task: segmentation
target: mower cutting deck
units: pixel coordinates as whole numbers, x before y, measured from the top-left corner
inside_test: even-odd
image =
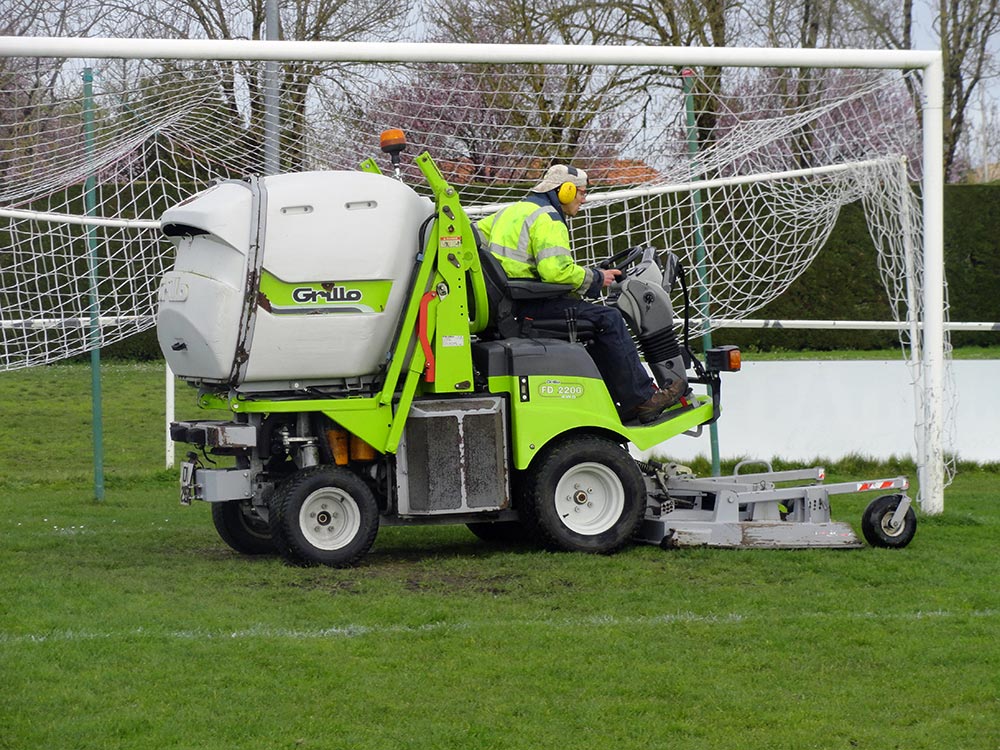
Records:
[[[649,492],[651,503],[659,498],[660,506],[651,505],[636,535],[638,540],[667,548],[700,546],[746,548],[855,548],[864,546],[849,524],[831,520],[830,495],[871,491],[906,490],[910,486],[906,477],[868,481],[824,484],[825,472],[819,467],[795,470],[740,474],[741,463],[732,476],[697,478],[683,467],[646,462],[647,475],[655,477],[655,485]],[[909,496],[902,493],[877,498],[862,518],[862,532],[873,546],[902,547],[909,543],[915,531],[916,521]]]

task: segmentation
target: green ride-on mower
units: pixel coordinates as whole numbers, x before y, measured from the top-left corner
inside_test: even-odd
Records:
[[[635,540],[669,546],[848,547],[861,545],[850,526],[830,519],[829,495],[873,489],[893,490],[870,505],[861,526],[870,544],[903,547],[913,537],[915,518],[903,478],[824,486],[821,469],[698,478],[680,466],[633,459],[627,446],[645,451],[683,433],[695,434],[720,416],[720,372],[739,369],[739,351],[732,346],[708,350],[703,364],[677,340],[669,291],[679,274],[672,255],[635,247],[608,260],[624,271],[609,300],[623,311],[657,383],[678,376],[706,393],[692,392],[650,424],[623,421],[586,347],[592,332],[576,320],[518,320],[516,300],[566,294],[567,287],[507,278],[491,254],[483,249],[456,192],[426,152],[415,159],[433,198],[423,197],[399,179],[382,175],[372,159],[358,171],[309,172],[222,182],[164,212],[161,230],[176,244],[176,265],[161,281],[157,336],[173,373],[199,388],[199,405],[231,413],[231,419],[174,422],[171,439],[193,446],[181,468],[181,502],[208,501],[220,537],[245,555],[278,552],[294,564],[352,565],[370,550],[380,525],[462,523],[487,541],[534,539],[559,550],[610,553]]]

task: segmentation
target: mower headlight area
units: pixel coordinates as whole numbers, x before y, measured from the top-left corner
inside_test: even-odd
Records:
[[[256,447],[258,443],[256,426],[233,422],[211,420],[195,422],[171,422],[170,427],[170,436],[172,441],[191,444],[201,448],[234,448],[243,449]]]
[[[741,353],[739,348],[734,345],[725,345],[709,349],[705,351],[706,369],[711,372],[735,372],[741,370]]]

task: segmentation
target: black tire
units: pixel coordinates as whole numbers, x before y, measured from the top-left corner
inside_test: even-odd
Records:
[[[268,524],[257,516],[252,510],[249,501],[235,500],[219,503],[212,503],[211,512],[213,523],[221,539],[235,551],[248,555],[261,555],[274,554],[277,550]]]
[[[521,497],[522,506],[520,510],[525,525],[534,529],[547,545],[560,550],[607,554],[620,549],[632,538],[643,518],[646,502],[645,486],[640,472],[633,459],[616,441],[599,436],[570,437],[554,444],[538,457],[527,473],[525,491]]]
[[[379,530],[379,512],[373,493],[362,479],[346,468],[327,466],[314,466],[296,472],[278,487],[271,501],[270,526],[277,548],[290,563],[300,565],[320,564],[332,567],[346,567],[354,564],[369,551]]]
[[[865,510],[862,517],[861,526],[863,535],[869,544],[875,547],[892,548],[902,548],[908,545],[914,536],[917,525],[917,520],[912,506],[908,508],[901,526],[896,529],[890,528],[890,522],[903,496],[895,494],[879,497],[870,503]]]
[[[466,524],[467,528],[479,539],[491,544],[505,546],[524,544],[531,541],[531,537],[528,531],[520,521],[499,521],[495,522],[475,522]]]

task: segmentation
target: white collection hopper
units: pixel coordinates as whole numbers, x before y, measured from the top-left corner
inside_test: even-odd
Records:
[[[219,184],[166,211],[160,222],[178,250],[174,269],[165,275],[159,291],[158,340],[172,370],[188,381],[222,383],[249,388],[283,389],[307,383],[331,382],[374,374],[386,360],[407,293],[407,288],[420,244],[420,227],[433,212],[433,203],[395,179],[362,172],[333,171],[291,174]]]

